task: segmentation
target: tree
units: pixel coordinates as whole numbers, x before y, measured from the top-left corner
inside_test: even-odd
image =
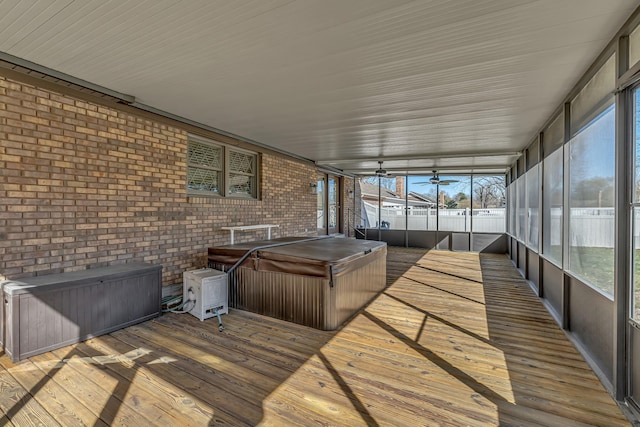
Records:
[[[436,191],[436,185],[432,185],[427,188],[423,188],[418,191],[417,192],[415,188],[409,192],[409,196],[410,200],[416,201],[417,199],[411,193],[418,195],[428,200],[428,202],[424,202],[424,206],[434,206],[437,202],[438,198],[438,194]]]
[[[473,176],[473,208],[491,208],[504,207],[506,199],[505,195],[506,191],[504,177],[500,176]]]
[[[460,193],[459,195],[457,208],[462,209],[466,209],[471,207],[471,201],[467,196],[466,194]]]
[[[614,191],[613,178],[601,177],[595,177],[589,179],[577,181],[571,187],[572,207],[614,207]]]
[[[380,182],[380,186],[389,190],[395,193],[396,189],[396,177],[387,177],[369,176],[360,178],[362,182],[368,183],[373,185],[378,186],[378,182]]]
[[[464,209],[469,207],[469,199],[467,195],[463,192],[459,192],[452,197],[448,196],[445,192],[445,206],[449,209]]]

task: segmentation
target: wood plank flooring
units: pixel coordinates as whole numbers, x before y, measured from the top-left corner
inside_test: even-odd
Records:
[[[416,426],[425,425],[554,425],[630,425],[601,384],[505,256],[389,248],[387,268],[388,288],[339,331],[324,332],[234,309],[223,317],[226,329],[221,334],[214,319],[201,322],[192,316],[173,314],[14,364],[5,356],[0,357],[0,425],[30,426],[121,425],[147,426],[262,425]]]

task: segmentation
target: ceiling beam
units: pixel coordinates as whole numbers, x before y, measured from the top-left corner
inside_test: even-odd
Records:
[[[369,157],[346,159],[328,159],[316,160],[316,164],[333,164],[331,165],[364,162],[391,161],[425,160],[434,159],[464,158],[491,157],[519,157],[523,154],[517,151],[499,152],[470,152],[462,153],[458,152],[430,154],[404,155],[400,156],[389,156]]]
[[[438,167],[415,167],[383,168],[389,173],[408,173],[423,172],[432,175],[434,168],[439,174],[456,173],[466,173],[487,172],[506,173],[508,167],[503,164],[498,165],[468,166],[456,166],[440,168]],[[372,175],[376,172],[371,168],[359,168],[355,169],[347,169],[348,172],[358,175],[367,174]]]

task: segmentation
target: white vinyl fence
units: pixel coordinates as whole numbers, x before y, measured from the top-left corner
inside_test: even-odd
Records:
[[[569,242],[570,246],[614,248],[615,234],[615,225],[614,208],[572,208],[569,220],[570,224]]]
[[[455,231],[470,232],[473,221],[473,232],[484,232],[501,233],[505,232],[505,208],[479,209],[441,209],[438,216],[437,208],[425,208],[409,207],[408,215],[405,216],[405,208],[382,207],[381,216],[381,228],[389,229],[404,230],[408,221],[408,230]],[[378,206],[364,202],[364,209],[368,223],[364,225],[373,228],[378,228]]]
[[[383,207],[381,214],[382,228],[404,230],[408,219],[408,230],[452,231],[469,232],[473,221],[473,232],[501,233],[505,232],[506,208],[474,209],[441,209],[438,216],[436,208],[421,208],[409,207],[409,213],[406,217],[404,208]],[[570,246],[613,248],[615,239],[614,226],[614,208],[572,208],[570,216]],[[561,211],[553,209],[551,213],[551,230],[550,237],[552,246],[561,245],[562,234],[560,233]],[[363,225],[373,228],[378,228],[378,206],[364,203],[365,210],[368,223]],[[634,238],[638,240],[640,247],[640,230],[636,230]]]
[[[579,247],[592,247],[613,248],[615,237],[615,220],[613,208],[572,208],[570,213],[569,242],[570,246]],[[551,209],[551,224],[549,236],[551,246],[560,246],[562,239],[561,227],[562,218],[560,209]]]

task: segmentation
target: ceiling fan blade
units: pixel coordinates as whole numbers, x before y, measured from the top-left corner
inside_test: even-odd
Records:
[[[452,183],[456,183],[460,181],[456,180],[442,180],[438,183],[441,185],[447,185]]]

